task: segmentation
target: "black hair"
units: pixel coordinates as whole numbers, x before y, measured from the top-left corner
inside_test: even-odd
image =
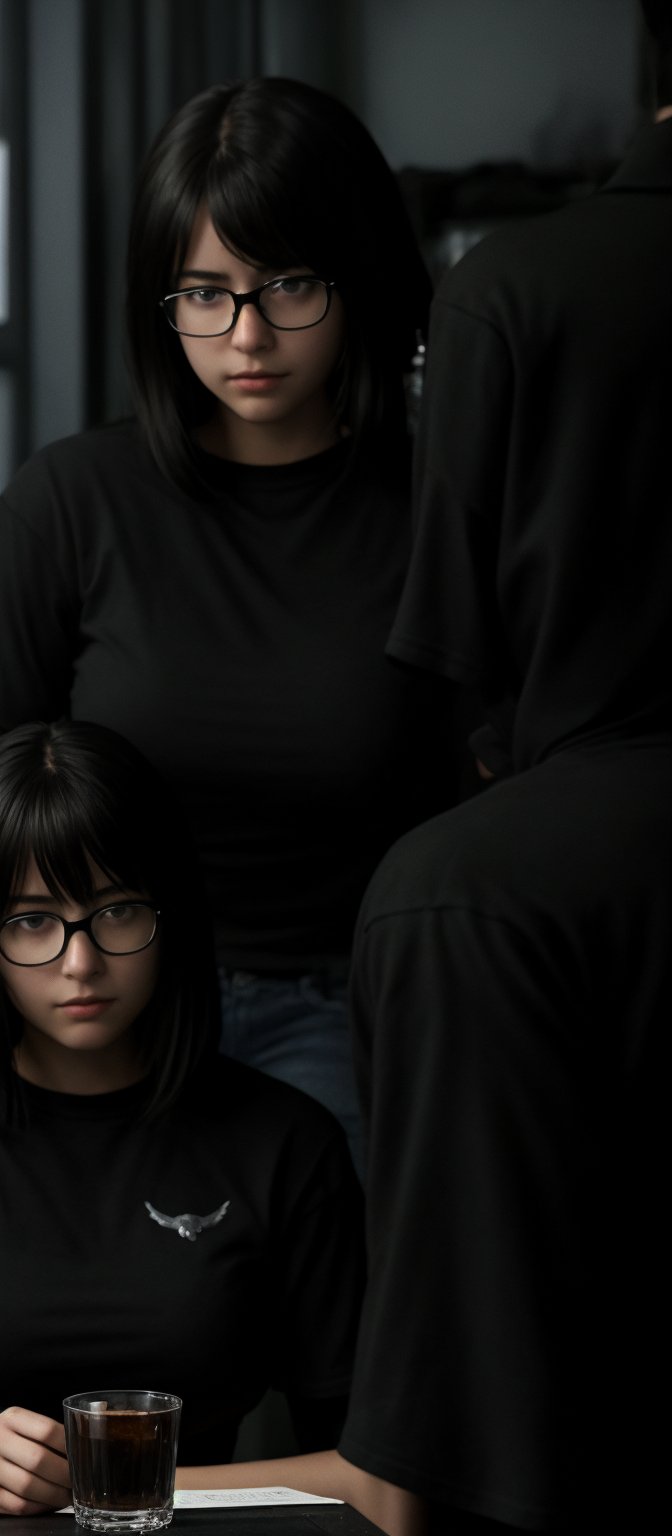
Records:
[[[212,410],[212,398],[190,368],[177,335],[170,328],[158,302],[174,288],[200,205],[206,203],[216,231],[232,251],[272,270],[305,265],[320,276],[335,281],[344,306],[347,336],[345,354],[333,383],[335,413],[359,447],[365,442],[394,453],[405,433],[403,383],[419,333],[426,334],[431,287],[396,178],[367,129],[342,102],[307,84],[277,77],[260,77],[217,84],[188,101],[165,125],[154,142],[140,176],[131,220],[127,277],[127,349],[137,413],[156,461],[167,476],[193,492],[197,489],[193,432]]]
[[[169,1107],[208,1051],[215,1052],[218,1008],[212,938],[192,840],[161,777],[132,745],[111,729],[93,723],[65,720],[53,724],[29,723],[0,736],[0,918],[5,914],[12,891],[19,888],[31,856],[52,895],[88,906],[96,897],[90,861],[123,888],[144,892],[160,907],[159,973],[156,991],[136,1025],[145,1075],[144,1115],[152,1116]],[[20,1082],[12,1071],[12,1054],[21,1032],[21,1020],[0,984],[0,1085],[5,1089],[6,1113],[11,1114],[20,1095]]]
[[[660,107],[672,105],[672,0],[640,0],[644,20],[652,41],[652,60],[657,102]]]

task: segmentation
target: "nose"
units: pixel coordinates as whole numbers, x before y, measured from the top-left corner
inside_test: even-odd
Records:
[[[62,966],[63,974],[75,978],[82,978],[99,973],[103,966],[103,956],[86,933],[80,930],[72,935],[62,958]]]
[[[241,309],[231,333],[232,342],[234,347],[243,352],[249,353],[268,349],[273,343],[273,329],[256,306],[252,303],[246,303]]]

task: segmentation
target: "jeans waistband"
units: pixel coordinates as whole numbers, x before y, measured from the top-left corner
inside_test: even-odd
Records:
[[[236,986],[243,986],[257,982],[269,982],[279,985],[286,983],[305,981],[324,987],[347,984],[349,974],[349,961],[345,961],[296,970],[277,971],[251,970],[240,967],[219,966],[219,975]]]

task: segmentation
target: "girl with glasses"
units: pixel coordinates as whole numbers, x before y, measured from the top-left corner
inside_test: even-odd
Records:
[[[333,1117],[310,1097],[218,1053],[218,1002],[209,917],[189,843],[163,782],[127,741],[100,725],[68,722],[19,726],[0,741],[0,1514],[33,1514],[70,1502],[60,1403],[84,1381],[152,1382],[183,1397],[178,1486],[283,1483],[364,1502],[378,1482],[348,1467],[334,1450],[345,1408],[363,1278],[361,1195],[343,1132]],[[300,1453],[289,1461],[228,1466],[240,1421],[271,1382],[287,1391]]]
[[[359,1172],[364,1164],[345,1019],[345,990],[354,920],[363,891],[382,854],[404,830],[451,804],[454,791],[447,685],[388,660],[384,650],[404,580],[410,541],[409,460],[403,384],[426,324],[431,289],[394,176],[368,132],[342,103],[303,83],[259,78],[214,86],[187,103],[160,132],[139,178],[129,244],[126,338],[136,417],[50,446],[20,471],[0,505],[0,721],[7,727],[32,716],[90,718],[123,732],[163,771],[182,799],[199,846],[215,920],[223,1015],[222,1047],[321,1098],[345,1123]]]

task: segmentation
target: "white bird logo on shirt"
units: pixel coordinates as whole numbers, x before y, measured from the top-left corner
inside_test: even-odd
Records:
[[[230,1201],[226,1200],[219,1208],[204,1217],[196,1214],[183,1213],[172,1217],[159,1212],[149,1201],[143,1202],[151,1218],[160,1225],[175,1230],[182,1238],[186,1238],[191,1242],[195,1242],[198,1235],[205,1229],[214,1227],[222,1220],[228,1209]]]

